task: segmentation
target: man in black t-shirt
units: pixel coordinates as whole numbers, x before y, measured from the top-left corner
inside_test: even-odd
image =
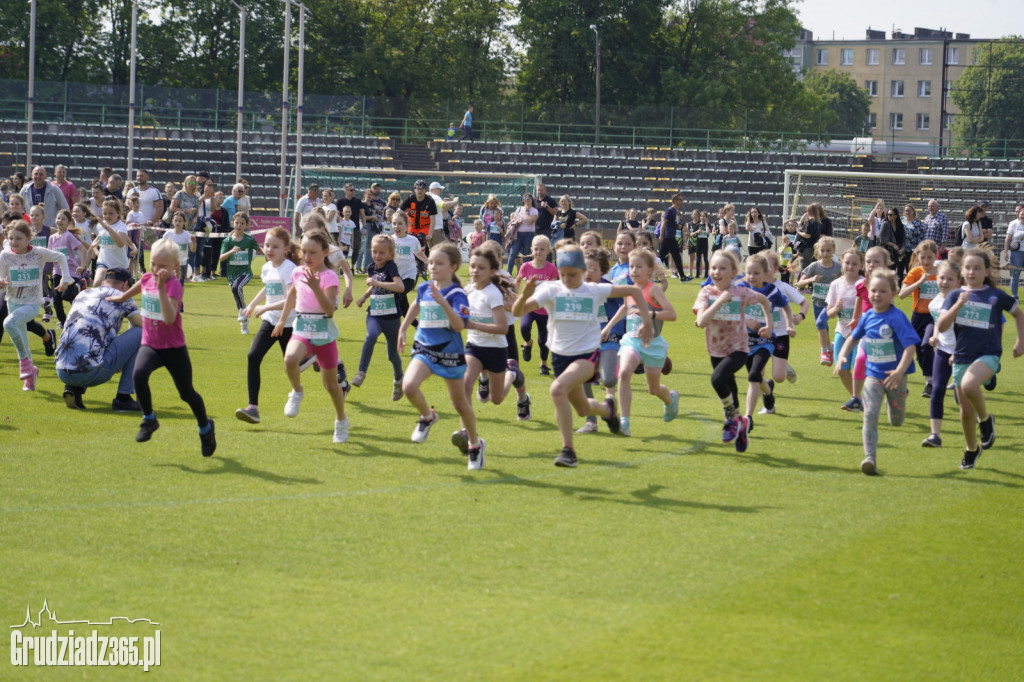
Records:
[[[344,198],[336,199],[335,203],[338,215],[342,215],[343,207],[349,206],[351,211],[351,218],[355,224],[352,239],[351,261],[354,267],[358,260],[361,244],[361,229],[367,222],[366,207],[362,200],[357,194],[356,189],[352,183],[346,183],[344,190]]]
[[[664,212],[661,223],[660,234],[661,244],[659,250],[659,258],[667,264],[667,257],[671,255],[672,261],[676,265],[676,270],[681,281],[688,281],[684,273],[679,245],[677,238],[677,231],[681,226],[685,225],[685,221],[681,219],[681,212],[683,204],[683,198],[681,194],[677,194],[672,197],[671,206]]]
[[[558,205],[556,201],[548,195],[546,186],[538,183],[536,187],[535,201],[538,212],[538,217],[535,224],[536,234],[550,237],[552,232],[551,226],[558,209]]]

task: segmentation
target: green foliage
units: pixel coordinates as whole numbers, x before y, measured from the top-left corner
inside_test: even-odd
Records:
[[[1024,46],[1020,37],[1012,36],[1002,40],[981,44],[974,48],[973,63],[967,67],[956,83],[952,98],[960,111],[953,118],[954,143],[970,155],[981,156],[1018,157],[1024,153],[1024,119],[1019,112],[1024,111]]]
[[[820,98],[823,109],[823,132],[834,135],[846,135],[859,134],[864,130],[870,109],[870,99],[866,92],[849,74],[834,70],[814,71],[805,74],[804,84],[813,94]]]

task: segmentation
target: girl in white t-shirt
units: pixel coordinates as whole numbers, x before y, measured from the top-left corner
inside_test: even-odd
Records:
[[[923,340],[935,349],[932,371],[933,389],[930,398],[930,435],[921,442],[922,447],[941,447],[942,443],[940,434],[944,410],[944,399],[947,386],[952,375],[952,366],[951,359],[954,354],[956,343],[955,331],[952,326],[944,332],[939,332],[937,322],[942,310],[943,305],[950,292],[961,286],[960,266],[948,260],[940,263],[937,269],[937,282],[939,294],[929,301],[929,311],[933,319],[932,334]]]
[[[292,274],[300,261],[299,249],[291,239],[289,231],[280,227],[275,227],[266,234],[263,249],[266,260],[261,271],[262,289],[242,311],[246,318],[261,317],[262,322],[253,339],[248,355],[248,383],[249,403],[247,407],[236,410],[236,416],[239,420],[254,424],[261,423],[258,406],[261,381],[261,363],[276,341],[284,355],[290,339],[296,313],[294,309],[285,320],[281,335],[275,339],[272,335],[275,325],[280,321],[284,304],[291,287]]]
[[[93,286],[99,286],[105,278],[106,270],[112,268],[129,268],[129,256],[130,240],[127,226],[121,219],[121,203],[116,199],[110,198],[103,201],[102,208],[102,217],[96,229],[96,237],[92,245],[98,249],[97,264]]]
[[[196,244],[194,233],[186,230],[187,220],[184,211],[176,211],[172,218],[172,230],[165,233],[166,238],[178,245],[180,258],[179,277],[183,289],[188,278],[187,275],[189,254],[195,252]]]
[[[840,261],[841,275],[830,283],[825,299],[828,318],[838,318],[833,344],[834,357],[838,357],[840,351],[852,332],[855,309],[859,304],[857,290],[857,284],[863,280],[860,273],[864,266],[864,255],[858,248],[852,248],[844,252]],[[853,346],[845,364],[838,368],[837,372],[847,392],[851,397],[855,397],[852,368],[857,349]]]
[[[352,219],[352,214],[351,207],[346,205],[342,209],[342,218],[337,222],[337,226],[340,233],[339,243],[346,255],[350,255],[354,258],[356,254],[348,254],[352,246],[354,232],[356,227],[355,223]]]
[[[322,200],[321,207],[325,213],[328,226],[328,230],[333,240],[337,243],[339,239],[339,218],[333,190],[325,189],[322,193]]]
[[[408,234],[408,219],[405,213],[401,211],[395,211],[391,217],[392,234],[395,244],[395,262],[404,285],[404,293],[396,296],[399,307],[399,314],[404,318],[409,306],[407,294],[415,289],[418,271],[416,261],[417,259],[426,264],[428,259],[424,253],[422,245],[416,237]]]
[[[593,414],[604,419],[613,433],[618,433],[620,425],[614,399],[609,398],[602,402],[585,397],[583,385],[595,379],[600,361],[601,329],[598,319],[608,297],[635,297],[640,321],[636,333],[644,344],[651,342],[652,330],[648,307],[638,286],[584,283],[586,264],[582,250],[575,244],[561,247],[557,252],[556,261],[560,280],[543,283],[538,289],[536,277],[529,277],[511,310],[517,317],[544,306],[549,312],[549,342],[555,379],[550,388],[563,447],[554,464],[561,467],[577,467],[577,457],[573,445],[572,411],[583,417]]]

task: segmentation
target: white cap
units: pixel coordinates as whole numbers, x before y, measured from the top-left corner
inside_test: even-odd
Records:
[[[443,190],[446,188],[438,182],[435,181],[430,184],[429,187],[430,190],[439,189]]]

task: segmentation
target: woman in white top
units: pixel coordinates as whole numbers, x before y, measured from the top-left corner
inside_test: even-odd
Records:
[[[510,222],[509,229],[516,229],[515,237],[511,239],[507,238],[509,242],[507,246],[509,253],[506,269],[511,273],[517,257],[521,254],[528,254],[531,250],[532,241],[536,231],[535,224],[539,214],[533,196],[529,194],[524,194],[522,206],[517,209]]]
[[[1024,268],[1024,203],[1020,203],[1015,206],[1016,218],[1009,224],[1004,245],[1004,249],[1009,255],[1011,295],[1018,299],[1019,283],[1022,268]]]
[[[745,229],[748,234],[748,249],[749,255],[754,255],[763,250],[772,248],[770,233],[765,217],[758,207],[752,207],[747,213],[745,223]]]
[[[963,238],[961,245],[965,250],[982,242],[982,232],[980,224],[980,216],[983,208],[979,205],[975,204],[965,212],[965,220],[962,225]]]

